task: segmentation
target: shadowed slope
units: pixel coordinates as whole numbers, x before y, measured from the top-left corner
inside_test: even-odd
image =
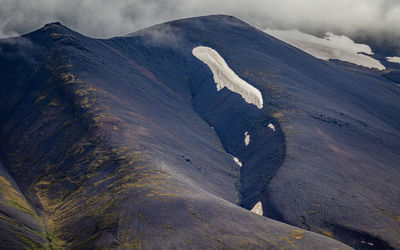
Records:
[[[0,75],[3,87],[0,91],[0,156],[7,170],[18,185],[32,209],[44,221],[47,244],[39,238],[33,240],[44,246],[78,248],[109,247],[113,248],[208,247],[238,248],[289,247],[325,249],[347,247],[332,239],[256,215],[236,205],[249,209],[261,201],[264,215],[338,239],[356,248],[398,248],[400,175],[398,153],[400,120],[399,87],[373,72],[350,69],[322,61],[277,40],[234,18],[225,16],[208,16],[176,21],[148,28],[125,37],[102,40],[87,38],[56,23],[20,38],[1,40]],[[191,54],[196,46],[207,46],[217,51],[234,73],[261,92],[263,99],[262,110],[246,102],[240,95],[225,88],[218,91],[210,68]],[[240,169],[230,154],[239,158],[243,165]],[[249,144],[245,144],[245,134],[250,136]]]
[[[27,48],[28,57],[12,39],[1,41],[2,51],[0,78],[2,82],[0,117],[0,155],[7,169],[23,192],[30,206],[44,223],[47,242],[34,238],[40,247],[84,249],[91,248],[212,248],[216,247],[231,248],[272,248],[291,247],[327,249],[346,246],[334,240],[256,215],[236,205],[239,179],[237,164],[224,149],[215,133],[192,108],[193,85],[187,80],[181,81],[185,74],[172,77],[182,64],[181,52],[167,48],[158,56],[152,54],[160,51],[134,38],[118,38],[111,40],[89,39],[54,22],[24,37],[35,49]],[[8,243],[11,248],[27,243],[15,237]],[[187,65],[191,70],[197,66]]]
[[[400,116],[399,87],[372,71],[349,68],[322,61],[266,35],[242,22],[225,16],[210,16],[206,17],[175,21],[132,34],[132,40],[141,41],[151,48],[154,58],[162,57],[159,62],[171,60],[173,49],[182,55],[182,60],[170,64],[185,66],[183,80],[189,79],[193,97],[192,102],[196,111],[214,128],[226,150],[240,159],[244,166],[241,170],[241,205],[250,209],[259,201],[263,203],[264,215],[339,239],[355,247],[380,248],[398,247],[399,229],[400,186],[397,181],[400,177],[398,150],[400,146],[399,141]],[[188,53],[197,46],[207,46],[217,51],[237,75],[260,90],[264,98],[264,107],[261,111],[246,105],[240,96],[227,90],[216,91],[212,73],[207,66]],[[166,65],[170,80],[182,75],[182,70]],[[166,29],[168,38],[173,35],[173,46],[161,39],[154,41],[154,37],[159,37]],[[243,141],[245,132],[251,134],[251,141],[247,148]],[[267,127],[270,122],[277,128],[275,133]],[[117,43],[118,38],[109,40],[113,44]]]

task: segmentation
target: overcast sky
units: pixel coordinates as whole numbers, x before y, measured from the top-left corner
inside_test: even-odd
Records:
[[[259,28],[299,29],[310,32],[323,32],[327,31],[346,34],[391,34],[400,37],[400,0],[245,0],[112,0],[0,0],[0,37],[17,35],[32,31],[49,22],[59,21],[72,29],[89,36],[106,38],[108,37],[124,35],[145,27],[170,20],[194,16],[212,14],[226,14],[233,15]]]

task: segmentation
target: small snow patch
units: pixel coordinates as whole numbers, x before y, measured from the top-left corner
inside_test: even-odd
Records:
[[[370,242],[362,241],[361,240],[362,243],[367,244],[371,246],[374,246],[374,244]]]
[[[268,126],[268,128],[273,129],[271,130],[275,131],[275,128],[273,124],[271,123],[269,123]]]
[[[260,201],[256,203],[256,204],[250,211],[254,213],[262,216],[263,214],[262,204]]]
[[[242,167],[242,163],[240,161],[237,157],[232,156],[234,160],[237,164],[238,165],[241,167]]]
[[[400,57],[386,57],[386,60],[389,62],[396,63],[400,64]]]
[[[244,141],[246,146],[248,146],[248,145],[250,141],[250,134],[249,136],[248,131],[245,132],[245,137]]]
[[[248,103],[253,104],[262,110],[263,104],[263,99],[260,91],[242,79],[234,73],[226,63],[224,59],[220,56],[218,52],[211,48],[202,46],[198,46],[192,50],[192,54],[197,58],[203,62],[209,67],[213,74],[214,79],[218,91],[225,87],[234,92],[242,96],[243,99]]]

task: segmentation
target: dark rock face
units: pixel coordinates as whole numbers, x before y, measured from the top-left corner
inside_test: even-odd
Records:
[[[296,248],[313,249],[348,248],[334,238],[356,248],[399,248],[400,160],[398,153],[400,146],[400,88],[375,72],[355,70],[318,60],[257,30],[235,18],[224,16],[208,16],[176,21],[152,27],[127,36],[104,40],[85,37],[57,23],[49,24],[39,30],[19,38],[1,40],[0,67],[0,157],[4,165],[0,170],[0,211],[1,243],[12,248],[30,247],[87,249],[92,248]],[[261,110],[245,102],[241,96],[225,88],[217,92],[212,74],[208,67],[192,55],[192,49],[199,45],[208,46],[216,50],[239,76],[261,91],[265,104]],[[258,201],[262,201],[265,218],[248,212]],[[13,197],[2,190],[6,184],[16,189]],[[248,147],[244,142],[245,131],[252,135]],[[16,198],[24,208],[9,206]],[[230,154],[239,158],[243,165],[240,169]],[[267,127],[269,123],[274,124],[275,131]],[[23,229],[24,239],[18,236]]]

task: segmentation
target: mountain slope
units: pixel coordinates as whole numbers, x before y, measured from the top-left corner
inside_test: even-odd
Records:
[[[277,40],[234,18],[225,16],[209,16],[171,22],[136,32],[128,36],[102,40],[85,37],[57,23],[49,24],[39,30],[21,37],[1,41],[0,77],[2,81],[0,111],[0,157],[10,175],[2,172],[6,179],[13,179],[39,221],[29,227],[38,231],[40,236],[29,236],[29,244],[65,248],[183,248],[187,247],[258,248],[296,248],[313,249],[346,248],[343,244],[305,229],[330,236],[354,247],[397,248],[399,231],[398,215],[400,186],[397,181],[400,176],[398,151],[400,122],[399,87],[371,72],[351,72],[319,60]],[[246,102],[240,95],[225,88],[217,91],[213,76],[208,66],[194,56],[191,51],[198,46],[207,46],[217,51],[236,74],[261,92],[264,105],[262,109]],[[301,229],[248,212],[260,200],[265,216],[297,226]],[[4,239],[11,247],[22,241],[16,237]],[[27,219],[18,214],[12,217],[27,224]],[[244,164],[241,168],[233,161],[232,154]],[[249,144],[245,143],[245,135],[250,135]]]

